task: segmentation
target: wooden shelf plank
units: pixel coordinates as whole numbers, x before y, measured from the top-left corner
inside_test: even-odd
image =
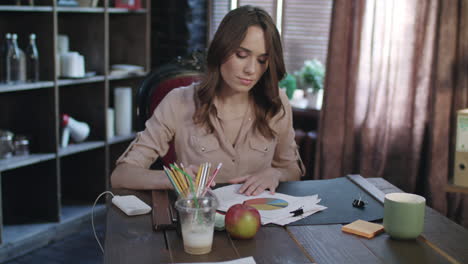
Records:
[[[119,80],[135,78],[143,77],[147,75],[149,73],[147,72],[137,72],[139,73],[121,74],[109,75],[108,78],[110,80]]]
[[[43,154],[32,154],[25,156],[14,156],[10,158],[4,159],[0,159],[0,171],[4,171],[8,170],[22,167],[38,163],[45,161],[51,160],[55,158],[55,154],[51,153],[45,153]]]
[[[59,156],[61,157],[70,155],[98,148],[105,146],[105,142],[103,141],[88,141],[90,142],[85,142],[77,144],[72,144],[68,146],[65,148],[60,148],[59,151]]]
[[[106,10],[102,7],[57,7],[57,11],[59,12],[66,13],[104,13],[104,10]]]
[[[24,12],[52,12],[53,10],[52,6],[25,6],[7,5],[0,5],[0,12],[5,11]]]
[[[88,83],[99,82],[104,81],[104,76],[98,75],[100,76],[95,76],[87,78],[75,79],[62,79],[58,80],[58,84],[59,86],[63,86],[79,84]]]
[[[125,13],[125,14],[129,13],[146,14],[147,12],[147,10],[145,9],[131,10],[124,8],[108,8],[108,12],[114,14],[121,14]]]
[[[132,133],[128,135],[118,136],[114,136],[114,137],[109,139],[108,142],[110,144],[114,144],[123,142],[133,140],[135,138],[136,134],[137,133]]]
[[[27,82],[15,84],[0,84],[0,93],[9,92],[38,89],[47,88],[53,88],[55,82],[51,81],[41,81],[39,82],[35,82],[31,83]]]

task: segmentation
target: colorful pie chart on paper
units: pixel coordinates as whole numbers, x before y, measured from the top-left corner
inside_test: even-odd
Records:
[[[247,205],[251,206],[257,209],[258,210],[276,210],[284,208],[288,206],[288,202],[284,200],[280,199],[270,198],[255,198],[257,199],[252,199],[244,201],[244,204]]]

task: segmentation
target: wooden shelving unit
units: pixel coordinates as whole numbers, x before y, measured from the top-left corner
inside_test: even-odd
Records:
[[[6,129],[20,135],[26,135],[29,140],[30,155],[0,159],[0,263],[55,240],[80,227],[86,221],[90,220],[91,208],[98,194],[109,189],[109,177],[116,160],[134,137],[135,133],[106,139],[106,109],[114,106],[113,97],[114,87],[132,87],[134,97],[143,78],[150,69],[150,0],[142,0],[142,10],[130,10],[109,6],[109,1],[99,1],[99,6],[94,8],[57,6],[56,0],[42,0],[38,6],[18,6],[0,5],[0,46],[4,45],[5,33],[18,33],[20,49],[25,50],[29,33],[36,33],[40,59],[40,81],[35,83],[0,84],[0,129]],[[70,50],[77,51],[85,57],[86,72],[95,72],[94,76],[78,79],[63,79],[57,76],[56,51],[58,34],[68,35],[70,42]],[[85,142],[70,145],[64,149],[60,145],[62,131],[60,117],[64,112],[76,119],[88,123],[91,129],[90,135]],[[109,75],[112,64],[132,64],[144,67],[144,73],[117,75]],[[103,215],[105,207],[103,198],[96,207],[95,216]],[[133,121],[136,128],[136,105],[133,105]]]

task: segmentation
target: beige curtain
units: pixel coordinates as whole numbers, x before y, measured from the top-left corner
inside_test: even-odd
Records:
[[[454,112],[459,109],[467,107],[467,33],[468,0],[439,1],[435,0],[416,1],[396,0],[334,0],[325,89],[324,107],[322,111],[318,143],[315,175],[319,178],[335,178],[351,173],[359,173],[365,177],[382,177],[406,191],[425,195],[430,205],[441,212],[468,226],[467,209],[463,199],[467,195],[447,194],[444,189],[451,171],[453,155]]]

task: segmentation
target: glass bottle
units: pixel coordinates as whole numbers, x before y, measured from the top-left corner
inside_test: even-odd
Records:
[[[9,33],[7,33],[5,37],[5,43],[3,47],[2,46],[1,57],[2,62],[1,60],[2,67],[1,72],[1,76],[0,78],[2,82],[8,82],[10,73],[9,72],[8,61],[7,57],[8,58],[9,47],[11,46],[11,34]]]
[[[18,47],[20,63],[19,64],[19,81],[24,82],[26,81],[26,55],[24,51],[17,45]]]
[[[26,68],[27,66],[26,75],[26,80],[29,82],[35,82],[39,81],[39,55],[36,44],[36,35],[34,34],[30,34],[29,40],[30,38],[29,44],[26,50]]]
[[[12,37],[11,44],[12,45],[9,45],[7,56],[7,83],[14,83],[19,81],[20,79],[20,52],[18,48],[17,40],[17,36],[16,34],[12,34],[11,39]]]

